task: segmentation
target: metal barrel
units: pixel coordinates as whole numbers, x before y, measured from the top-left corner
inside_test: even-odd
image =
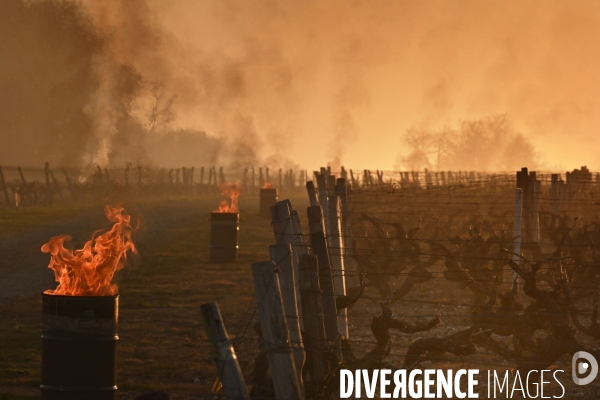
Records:
[[[239,213],[223,213],[211,212],[210,247],[210,262],[233,262],[237,261],[239,221]]]
[[[275,205],[278,200],[278,193],[276,188],[260,188],[259,212],[260,217],[269,218],[271,217],[270,211],[270,207]]]
[[[118,296],[68,296],[43,294],[42,303],[43,311],[41,393],[42,400],[115,400],[117,395],[116,376],[116,344],[118,340]]]

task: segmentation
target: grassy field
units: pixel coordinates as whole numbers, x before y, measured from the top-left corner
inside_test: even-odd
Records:
[[[268,246],[274,242],[269,220],[259,218],[257,199],[247,198],[241,200],[238,262],[229,264],[209,264],[209,212],[217,204],[216,199],[174,199],[175,208],[161,209],[168,200],[138,203],[128,202],[127,209],[148,209],[142,220],[151,223],[154,217],[168,219],[170,215],[158,215],[164,212],[185,214],[175,226],[153,226],[154,231],[144,233],[138,246],[140,253],[133,264],[126,267],[118,278],[120,298],[118,361],[118,382],[121,399],[133,399],[137,393],[153,390],[165,390],[175,398],[196,398],[209,392],[217,374],[207,347],[205,331],[200,319],[200,304],[211,301],[217,301],[224,316],[227,328],[234,335],[253,297],[251,263],[268,259]],[[38,293],[0,300],[0,314],[3,322],[0,326],[0,399],[39,399],[41,339],[41,297]],[[22,232],[39,224],[48,224],[86,210],[87,205],[80,208],[59,209],[55,216],[51,208],[11,211],[10,223],[5,223],[14,231],[18,229]],[[19,222],[19,216],[24,218],[23,226]]]

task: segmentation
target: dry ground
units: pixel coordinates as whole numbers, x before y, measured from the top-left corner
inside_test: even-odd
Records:
[[[120,299],[118,362],[118,383],[122,399],[131,399],[138,393],[151,390],[164,390],[180,399],[198,397],[209,392],[216,374],[207,346],[204,328],[200,321],[200,304],[217,300],[231,334],[235,334],[253,297],[250,263],[268,259],[268,245],[274,241],[269,221],[259,218],[257,198],[240,198],[240,229],[238,262],[231,264],[209,264],[209,213],[218,203],[216,198],[176,198],[142,202],[130,201],[123,204],[132,214],[142,218],[142,227],[137,234],[139,254],[119,275]],[[67,209],[58,207],[36,210],[6,210],[12,215],[1,222],[3,240],[2,287],[11,289],[11,296],[0,295],[0,399],[39,399],[41,338],[41,289],[55,287],[52,273],[46,268],[49,257],[38,250],[51,236],[62,233],[71,233],[78,248],[98,228],[107,227],[111,224],[103,221],[102,205],[91,205]],[[28,250],[10,247],[17,243]]]
[[[231,264],[208,264],[209,212],[217,203],[216,198],[174,198],[149,201],[130,201],[123,204],[132,214],[142,219],[142,227],[137,235],[140,254],[119,276],[120,298],[118,365],[118,382],[121,400],[131,400],[139,393],[151,390],[165,390],[175,399],[199,399],[210,391],[216,372],[208,351],[205,332],[200,320],[199,304],[210,301],[218,301],[231,336],[242,332],[247,318],[246,312],[253,298],[250,263],[268,259],[268,246],[274,242],[269,221],[257,217],[257,198],[241,198],[240,247],[239,262]],[[1,282],[0,309],[0,399],[39,399],[41,338],[41,290],[53,286],[51,271],[46,270],[47,256],[39,252],[39,247],[52,235],[71,232],[78,247],[94,229],[110,225],[102,219],[102,204],[87,204],[71,208],[51,208],[9,211],[11,217],[0,221],[3,259],[0,263]],[[439,312],[439,303],[472,303],[469,292],[443,278],[419,286],[392,308],[394,312],[413,321],[428,319]],[[413,335],[393,333],[393,349],[388,361],[399,369],[408,344],[420,337],[443,336],[469,326],[471,308],[466,306],[445,306],[442,310],[442,323],[432,331]],[[373,347],[374,340],[369,328],[370,318],[379,312],[376,293],[370,291],[350,311],[350,337],[359,356]],[[485,369],[505,370],[514,367],[496,355],[480,352],[474,357],[443,356],[425,364],[423,368],[480,368],[483,373],[480,383],[485,383]],[[600,377],[590,386],[578,387],[571,382],[570,357],[565,357],[552,367],[566,370],[560,377],[567,390],[565,398],[584,399],[600,398]],[[244,363],[252,359],[254,343],[250,339],[237,352]],[[301,215],[305,215],[306,203],[304,197],[291,200]],[[580,335],[581,341],[592,348],[600,344]],[[560,395],[560,388],[555,385],[545,395]],[[486,398],[486,387],[482,385],[480,398]]]

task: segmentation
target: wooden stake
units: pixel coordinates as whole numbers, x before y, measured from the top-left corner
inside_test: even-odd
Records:
[[[52,180],[54,189],[53,190],[58,194],[61,199],[63,199],[58,182],[55,177],[52,171],[53,170],[49,170],[50,176]]]
[[[46,182],[45,191],[45,202],[48,203],[52,203],[53,198],[52,197],[52,191],[50,185],[49,163],[50,162],[45,162],[45,168],[44,166],[45,176],[45,184]]]
[[[71,195],[71,198],[75,200],[78,200],[78,195],[76,192],[74,187],[73,186],[69,176],[66,170],[67,169],[64,169],[62,170],[65,177],[65,179]]]
[[[290,340],[281,294],[280,285],[275,265],[272,261],[253,263],[252,266],[256,297],[263,340],[273,381],[276,399],[285,399],[298,400],[303,399],[302,390],[298,381],[297,374],[290,344]]]
[[[513,252],[515,253],[512,258],[516,264],[520,264],[520,258],[515,254],[521,254],[522,228],[523,197],[523,189],[517,188],[515,192],[515,209],[514,216],[513,239],[514,237],[513,246]],[[518,276],[515,271],[513,274],[513,282],[517,279]]]
[[[2,167],[0,167],[0,182],[1,188],[3,191],[5,195],[5,199],[8,207],[11,204],[7,186],[5,182],[4,173],[3,175]]]
[[[534,180],[533,195],[532,219],[533,239],[536,243],[540,242],[539,217],[539,203],[541,192],[541,181],[537,180]]]
[[[21,167],[17,167],[17,169],[21,178],[21,179],[23,186],[23,190],[20,191],[25,194],[26,194],[30,201],[35,203],[35,202],[31,193],[30,194],[29,186],[26,180],[22,171]]]
[[[201,313],[205,326],[213,358],[217,367],[218,374],[224,390],[225,398],[229,400],[248,400],[250,399],[243,375],[238,362],[235,352],[224,325],[220,311],[216,303],[212,302],[201,305]]]

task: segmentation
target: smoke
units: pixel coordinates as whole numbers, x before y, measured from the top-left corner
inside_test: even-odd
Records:
[[[402,140],[407,130],[434,133],[457,121],[477,121],[488,115],[511,115],[516,144],[503,144],[507,152],[488,167],[530,166],[537,161],[525,158],[537,153],[538,167],[600,166],[600,160],[594,150],[600,140],[595,133],[600,127],[598,67],[600,56],[595,50],[600,43],[600,4],[593,1],[427,1],[328,1],[284,2],[265,0],[240,3],[228,0],[167,2],[158,0],[4,0],[0,24],[0,164],[39,165],[41,160],[64,166],[121,165],[128,161],[178,167],[184,160],[194,165],[229,164],[236,168],[260,164],[278,167],[321,165],[387,169],[393,165],[400,149],[400,159],[418,156]],[[479,169],[483,162],[471,153],[463,160],[474,160],[463,169]],[[533,150],[518,153],[524,143]]]
[[[539,160],[533,146],[520,132],[516,131],[512,123],[506,115],[493,115],[482,119],[462,121],[457,128],[446,127],[439,131],[433,131],[413,129],[407,131],[403,138],[406,146],[411,151],[405,156],[399,153],[396,168],[402,170],[421,170],[426,168],[432,170],[513,171],[519,169],[525,160],[530,168],[536,169],[539,165]]]

